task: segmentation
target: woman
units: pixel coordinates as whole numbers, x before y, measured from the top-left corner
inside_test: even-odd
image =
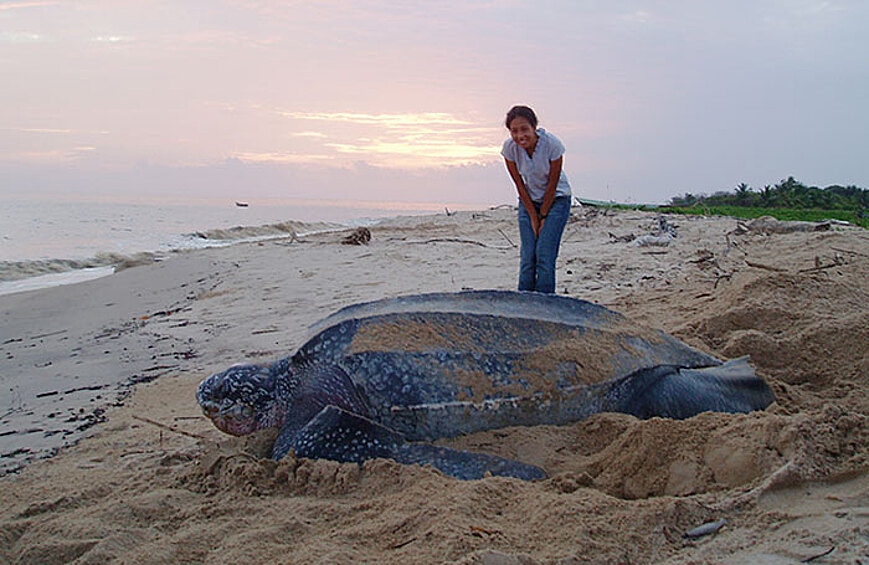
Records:
[[[553,293],[555,289],[555,264],[562,234],[570,213],[571,191],[568,181],[562,170],[564,146],[556,137],[537,126],[537,118],[533,110],[526,106],[514,106],[507,114],[505,124],[512,137],[503,144],[502,155],[505,159],[507,169],[516,186],[520,201],[518,216],[521,241],[519,282],[519,290]]]

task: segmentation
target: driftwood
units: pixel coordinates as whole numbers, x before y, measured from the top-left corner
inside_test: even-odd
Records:
[[[501,250],[512,249],[509,247],[489,245],[478,241],[456,238],[434,238],[422,241],[408,241],[407,244],[418,244],[441,243],[452,243],[471,244],[486,248],[501,249]]]
[[[802,563],[808,563],[831,554],[836,548],[834,545],[827,550],[819,554],[814,555],[801,560]]]
[[[632,241],[629,245],[635,247],[649,247],[647,246],[664,247],[669,246],[674,236],[669,232],[665,232],[659,235],[647,234],[639,237]]]
[[[5,412],[2,414],[0,414],[0,420],[4,419],[9,416],[18,412],[22,412],[24,410],[23,406],[21,407],[17,407],[9,409]],[[4,434],[0,434],[1,435],[6,435],[5,432]]]
[[[813,267],[805,268],[796,270],[797,273],[806,273],[817,272],[845,265],[847,262],[841,255],[837,254],[834,258],[831,263],[825,265],[821,264],[821,259],[816,256]],[[745,263],[749,266],[774,272],[783,273],[789,272],[789,270],[785,268],[772,266],[754,262],[744,258]]]
[[[745,263],[749,266],[775,272],[787,272],[787,269],[778,267],[770,266],[758,263],[753,262],[745,258]]]
[[[735,247],[741,251],[744,255],[748,254],[736,241],[730,239],[731,234],[738,233],[737,229],[731,231],[726,233],[725,235],[727,243],[727,246],[723,254],[725,256],[730,252],[731,248]]]
[[[149,424],[168,431],[196,439],[205,439],[205,436],[183,430],[174,426],[169,425],[144,417],[133,415],[132,418]]]
[[[799,232],[805,232],[828,231],[832,228],[830,221],[820,222],[790,221],[782,221],[770,216],[761,216],[748,223],[745,227],[749,232],[766,235]]]
[[[48,333],[33,336],[29,336],[29,339],[33,340],[59,335],[67,332],[69,330],[65,329],[62,329],[64,330],[60,330]]]
[[[729,281],[731,280],[734,273],[732,272],[730,273],[723,273],[718,275],[714,283],[713,288],[716,289],[718,285],[721,280],[725,279]]]
[[[674,224],[669,223],[666,217],[662,214],[658,214],[656,219],[657,223],[657,233],[656,235],[660,236],[664,234],[669,234],[673,237],[678,237],[678,226]]]
[[[498,230],[501,235],[508,241],[513,248],[516,248],[516,246],[504,232],[504,231],[499,228]]]
[[[637,238],[632,232],[626,235],[618,236],[610,232],[607,232],[610,239],[610,243],[627,243],[632,241]]]
[[[686,262],[696,264],[700,270],[706,270],[713,269],[714,278],[713,288],[717,288],[719,284],[722,280],[726,280],[730,281],[738,269],[730,271],[722,267],[718,259],[712,251],[704,248],[697,251],[697,258]]]
[[[867,254],[852,250],[848,249],[833,247],[830,248],[834,250],[840,252],[853,254],[864,257],[869,257],[869,254]]]
[[[482,534],[484,534],[487,536],[492,536],[501,534],[501,532],[497,530],[491,530],[477,526],[471,525],[469,527],[472,535],[479,537],[483,537]]]
[[[801,269],[797,272],[802,273],[817,272],[831,268],[837,267],[843,265],[843,263],[838,262],[834,262],[827,265],[822,265],[810,268]]]
[[[274,245],[286,246],[290,246],[295,243],[304,244],[311,243],[310,241],[300,238],[294,230],[291,230],[289,238],[288,237],[289,241],[277,240],[274,241]],[[263,241],[258,244],[263,246]]]
[[[701,264],[699,263],[711,262],[717,266],[717,262],[713,252],[709,250],[704,248],[697,251],[698,259],[689,260],[686,262]]]
[[[371,239],[371,231],[364,227],[359,227],[351,234],[342,239],[341,243],[349,245],[367,245]]]
[[[417,541],[417,537],[412,537],[408,539],[401,542],[399,542],[388,547],[388,549],[392,550],[401,548],[414,542]]]

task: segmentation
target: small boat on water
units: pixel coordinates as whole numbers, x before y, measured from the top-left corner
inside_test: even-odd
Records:
[[[248,207],[249,205],[247,202],[237,201],[236,200],[235,205],[238,207]]]

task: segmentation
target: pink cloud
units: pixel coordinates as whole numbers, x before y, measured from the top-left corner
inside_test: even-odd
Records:
[[[18,2],[4,3],[0,4],[0,11],[7,10],[25,8],[54,5],[56,5],[60,2],[54,1],[30,1],[28,2]]]

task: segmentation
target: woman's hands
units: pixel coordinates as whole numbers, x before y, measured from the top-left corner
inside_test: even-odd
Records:
[[[538,237],[543,225],[545,218],[540,217],[532,207],[532,212],[528,213],[530,218],[535,237],[536,238]]]
[[[555,196],[557,183],[560,177],[563,159],[559,157],[557,160],[550,162],[550,170],[547,189],[544,198],[540,211],[537,210],[530,196],[515,162],[505,159],[506,167],[516,186],[521,202],[525,206],[528,213],[536,239],[539,235],[545,222],[545,215],[551,206]]]

